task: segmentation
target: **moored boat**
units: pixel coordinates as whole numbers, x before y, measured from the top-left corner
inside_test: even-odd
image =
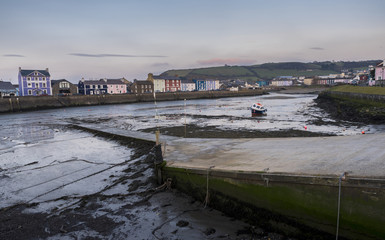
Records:
[[[251,107],[251,111],[252,117],[257,116],[262,116],[267,114],[267,109],[260,103],[254,103]]]

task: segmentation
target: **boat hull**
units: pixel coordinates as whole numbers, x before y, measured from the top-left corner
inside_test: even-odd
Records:
[[[251,113],[252,117],[259,116],[263,116],[267,115],[267,111],[266,109],[262,110],[259,110],[251,109]]]

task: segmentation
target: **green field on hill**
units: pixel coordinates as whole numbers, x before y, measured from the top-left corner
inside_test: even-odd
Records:
[[[248,66],[230,66],[228,65],[216,67],[189,69],[183,69],[169,70],[159,75],[165,77],[173,77],[177,76],[186,79],[217,79],[221,80],[234,79],[240,79],[247,80],[251,82],[259,80],[270,80],[279,76],[292,76],[296,77],[303,76],[307,77],[342,73],[340,72],[343,70],[349,70],[351,71],[359,69],[367,69],[369,65],[376,65],[380,60],[367,60],[369,61],[347,62],[339,61],[341,62],[316,62],[308,63],[294,62],[270,63]]]

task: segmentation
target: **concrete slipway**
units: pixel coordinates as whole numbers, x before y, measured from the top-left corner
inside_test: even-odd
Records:
[[[162,167],[163,180],[172,179],[173,185],[206,203],[236,217],[243,218],[260,225],[300,239],[329,239],[337,236],[350,239],[385,239],[385,133],[348,136],[301,138],[237,139],[187,139],[164,136],[160,137],[163,155],[166,165]],[[156,138],[153,134],[123,131],[111,128],[103,128],[103,131],[113,134],[152,141]]]

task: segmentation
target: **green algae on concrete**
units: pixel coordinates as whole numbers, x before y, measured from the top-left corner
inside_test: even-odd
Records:
[[[206,198],[207,176],[209,177],[209,205],[237,218],[243,218],[268,230],[280,231],[288,236],[292,236],[301,239],[330,239],[336,231],[338,188],[338,177],[334,176],[286,176],[282,174],[277,174],[237,172],[226,172],[214,170],[174,168],[166,166],[163,170],[164,177],[171,177],[176,187],[203,202]],[[385,231],[383,227],[385,222],[385,208],[384,204],[385,196],[384,190],[385,180],[348,180],[342,183],[339,235],[351,239],[385,239]]]

